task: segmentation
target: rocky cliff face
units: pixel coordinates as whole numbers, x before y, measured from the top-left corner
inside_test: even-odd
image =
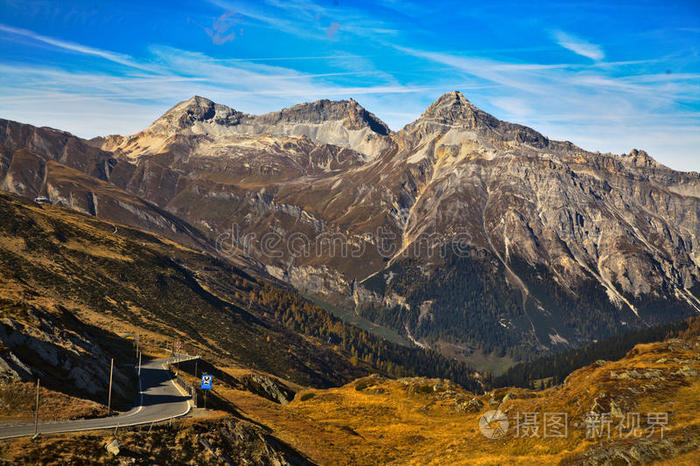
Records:
[[[521,348],[520,357],[532,350],[546,351],[568,344],[579,344],[624,330],[700,312],[700,175],[669,170],[640,149],[621,155],[590,153],[568,142],[553,141],[529,128],[499,120],[474,106],[459,91],[442,95],[419,119],[395,133],[355,101],[319,101],[260,116],[247,115],[197,96],[178,104],[145,131],[129,137],[112,136],[91,141],[115,159],[120,176],[110,175],[108,181],[190,222],[220,243],[246,237],[245,249],[274,274],[302,289],[401,331],[419,343],[439,348],[454,344],[465,352],[477,345],[489,350]],[[275,245],[264,244],[259,240],[272,231],[280,239]]]
[[[24,310],[25,318],[5,317],[0,320],[0,383],[23,381],[33,382],[38,377],[42,377],[44,384],[54,389],[67,381],[77,394],[100,401],[108,387],[110,359],[96,338],[103,335],[90,335],[88,327],[75,319],[71,321],[73,327],[69,329],[61,317],[66,317],[59,312],[58,318],[43,310],[28,307]],[[114,390],[115,396],[128,406],[132,393],[124,388],[134,382],[132,374],[121,368],[115,369],[114,376],[115,383]]]
[[[700,184],[698,174],[679,174],[661,166],[641,150],[622,156],[586,152],[570,144],[550,141],[531,129],[498,121],[475,108],[457,92],[441,97],[417,122],[407,126],[400,136],[409,150],[401,159],[407,172],[412,172],[419,165],[427,175],[419,182],[403,228],[404,244],[430,231],[444,231],[456,225],[466,225],[472,245],[491,250],[507,268],[512,256],[518,256],[531,265],[544,264],[564,287],[586,276],[593,276],[606,290],[612,300],[636,313],[634,306],[625,296],[660,295],[666,285],[695,308],[700,302],[687,292],[697,282],[700,259],[697,243],[700,198],[694,194]]]
[[[133,178],[139,167],[120,161],[111,153],[99,149],[89,142],[62,131],[49,128],[40,128],[0,119],[0,189],[32,198],[45,197],[53,204],[69,207],[82,212],[101,217],[123,224],[137,226],[156,232],[187,245],[207,249],[207,238],[186,222],[161,209],[154,204],[116,186],[127,186],[124,181]]]

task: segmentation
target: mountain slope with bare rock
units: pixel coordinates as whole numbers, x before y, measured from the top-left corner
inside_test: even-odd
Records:
[[[568,142],[553,141],[532,129],[499,120],[476,107],[458,91],[442,95],[415,121],[395,133],[355,101],[318,101],[259,116],[245,114],[198,96],[178,104],[144,131],[131,136],[110,136],[80,143],[79,159],[87,162],[69,166],[127,191],[196,227],[225,253],[230,248],[242,248],[276,277],[346,313],[351,312],[402,333],[417,344],[431,347],[461,359],[488,352],[516,358],[576,346],[624,331],[670,321],[700,312],[700,175],[670,170],[639,149],[623,155],[591,153]],[[35,195],[31,189],[17,189],[18,177],[5,168],[4,189]],[[30,144],[7,144],[8,134],[2,134],[3,146],[36,151]],[[61,162],[73,149],[65,145],[51,159]],[[36,186],[42,178],[21,180],[22,185]],[[105,164],[112,167],[109,178],[98,170]],[[272,231],[276,241],[260,241]]]

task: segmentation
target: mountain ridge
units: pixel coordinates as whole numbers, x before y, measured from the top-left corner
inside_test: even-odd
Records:
[[[580,345],[634,327],[660,323],[698,312],[700,303],[695,288],[700,279],[700,174],[673,171],[639,149],[620,155],[589,152],[569,143],[551,140],[533,129],[500,120],[478,108],[455,90],[439,97],[418,119],[397,132],[372,130],[370,113],[353,101],[317,101],[258,116],[244,114],[197,96],[179,103],[144,131],[134,135],[93,140],[116,160],[112,182],[198,227],[210,239],[220,238],[235,225],[240,234],[261,236],[271,231],[282,236],[281,251],[271,255],[254,244],[247,252],[273,275],[312,295],[399,331],[422,345],[436,347],[522,348],[516,353],[551,351],[561,346]],[[363,249],[362,258],[339,256],[326,249],[317,254],[292,254],[283,239],[301,234],[313,244],[329,234],[340,235],[342,247]],[[470,256],[451,258],[434,252],[454,249],[455,242],[462,242]],[[467,269],[473,278],[463,284],[471,294],[449,287],[449,282],[462,283]],[[387,233],[388,254],[380,251],[379,231]],[[453,277],[436,287],[439,277]]]
[[[351,98],[344,100],[335,100],[323,99],[298,104],[275,111],[259,114],[248,114],[198,95],[193,96],[174,105],[148,127],[165,126],[162,121],[170,123],[174,120],[183,124],[174,127],[181,130],[191,125],[184,124],[183,120],[196,121],[210,121],[223,126],[235,126],[258,120],[270,125],[295,120],[299,123],[317,123],[329,120],[341,120],[345,117],[350,117],[349,124],[354,125],[364,122],[379,136],[391,136],[406,132],[421,123],[431,122],[443,127],[449,126],[448,122],[461,122],[467,124],[467,129],[486,128],[493,130],[505,127],[517,142],[526,143],[535,143],[536,147],[543,148],[553,145],[554,149],[575,152],[598,153],[585,150],[568,141],[552,140],[528,126],[501,120],[475,106],[459,91],[454,90],[443,94],[430,104],[418,118],[396,131],[391,130],[382,120]],[[617,154],[608,153],[604,154],[633,164],[642,168],[659,168],[671,170],[678,173],[692,174],[697,172],[672,169],[662,164],[642,149],[632,148],[629,153]],[[131,136],[114,134],[106,136],[99,136],[91,139],[93,145],[112,151],[118,150],[119,145],[109,140],[122,142]],[[252,132],[257,135],[265,135],[265,127]],[[276,136],[281,134],[270,133],[269,135]]]

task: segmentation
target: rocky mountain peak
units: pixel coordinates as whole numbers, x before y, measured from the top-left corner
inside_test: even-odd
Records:
[[[236,124],[240,121],[244,114],[224,105],[216,103],[204,97],[198,96],[194,96],[177,104],[169,110],[153,124],[153,127],[166,127],[170,129],[179,130],[192,126],[196,122],[208,122],[228,126]]]
[[[439,118],[455,120],[472,115],[477,108],[459,91],[452,91],[442,95],[426,109],[421,118]]]
[[[480,127],[487,127],[492,128],[496,127],[501,123],[496,118],[474,106],[463,94],[458,91],[453,91],[440,96],[435,102],[431,104],[421,116],[414,124],[421,126],[458,127],[468,129],[476,129]]]
[[[506,141],[542,148],[546,147],[549,143],[548,139],[533,129],[520,125],[502,121],[475,106],[460,91],[452,91],[443,95],[427,108],[420,118],[404,128],[403,134],[421,138],[439,133],[445,133],[451,130],[475,132],[479,134],[483,141],[493,140]],[[462,136],[469,138],[473,136]]]
[[[430,107],[449,106],[462,106],[467,105],[472,106],[471,102],[459,91],[455,90],[455,91],[448,92],[440,96]]]
[[[623,160],[627,160],[627,161],[635,166],[642,168],[659,168],[661,165],[654,159],[644,150],[632,149],[629,154],[623,155]]]
[[[195,107],[206,108],[214,105],[214,102],[207,98],[195,95],[180,103],[185,105],[189,107]]]
[[[299,104],[279,111],[263,115],[258,118],[268,124],[289,123],[304,123],[319,124],[332,121],[344,121],[347,129],[358,130],[368,128],[381,135],[387,135],[391,132],[388,126],[372,113],[368,111],[353,99],[336,101],[324,99],[317,101]]]

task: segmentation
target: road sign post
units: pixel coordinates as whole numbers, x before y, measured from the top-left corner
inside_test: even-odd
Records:
[[[202,374],[201,380],[201,384],[200,388],[203,390],[210,390],[212,389],[213,381],[213,377],[212,375]]]
[[[211,390],[212,390],[213,382],[213,376],[211,375],[206,374],[202,374],[200,388],[205,391],[204,392],[204,409],[206,409],[206,404],[207,392]]]
[[[111,413],[111,396],[112,390],[113,372],[114,360],[112,357],[111,361],[110,372],[109,384],[108,395],[108,417]]]
[[[34,435],[36,436],[38,433],[39,408],[40,386],[40,380],[38,377],[37,381],[36,392],[35,414],[35,430]]]

